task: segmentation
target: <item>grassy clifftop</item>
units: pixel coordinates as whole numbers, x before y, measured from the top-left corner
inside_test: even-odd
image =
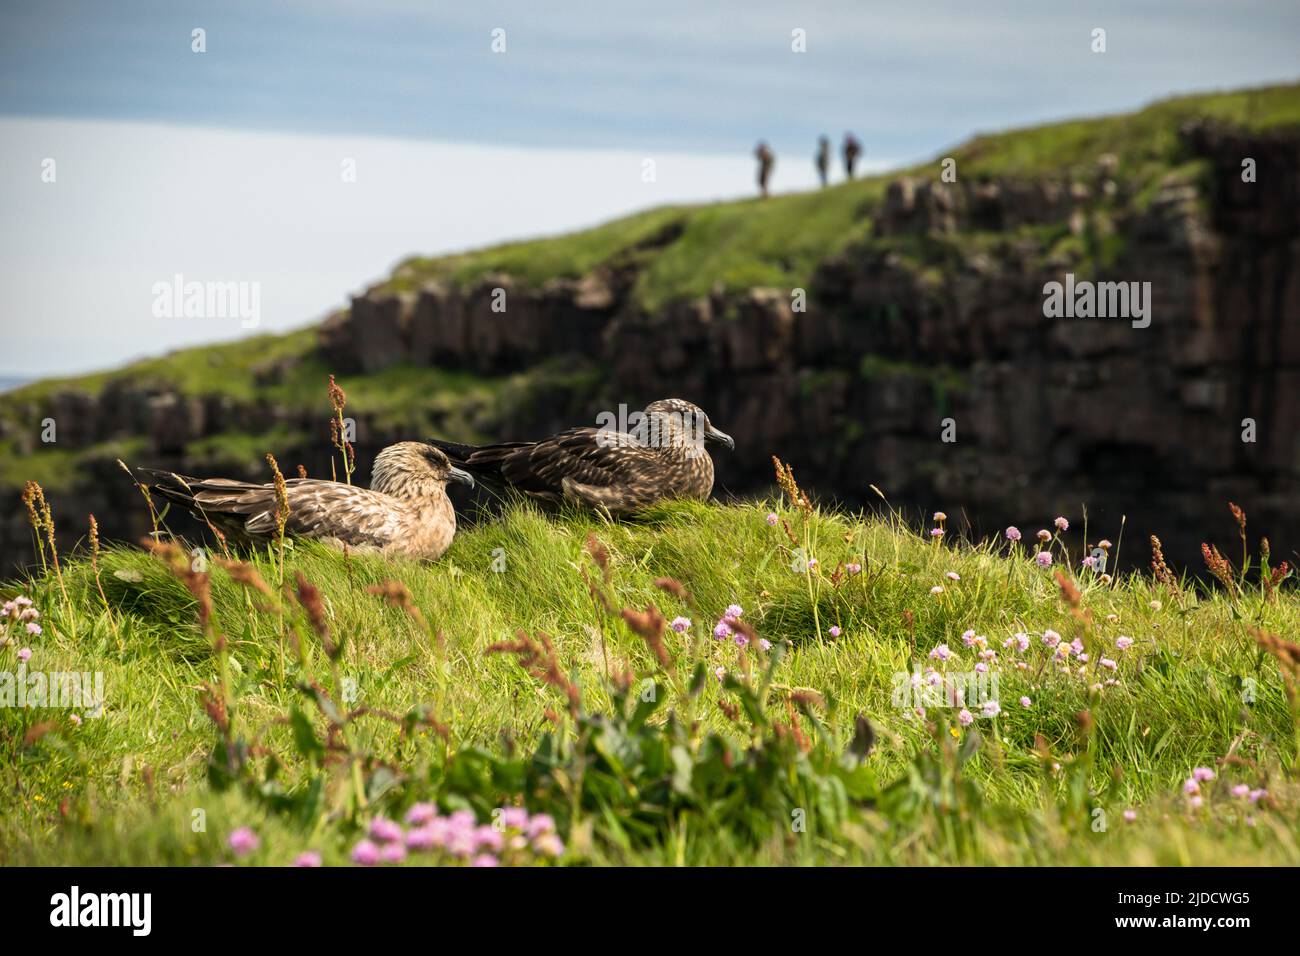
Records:
[[[1256,635],[1298,633],[1300,601],[1293,582],[1210,591],[1144,577],[1106,580],[1051,543],[1052,568],[1007,543],[976,545],[879,519],[801,509],[779,500],[740,508],[682,502],[627,524],[512,507],[501,520],[460,534],[442,563],[422,565],[342,554],[308,544],[252,556],[250,563],[195,565],[191,554],[116,548],[6,589],[34,600],[42,634],[16,633],[0,652],[0,671],[15,671],[23,648],[27,672],[103,672],[104,715],[84,710],[0,707],[0,857],[11,863],[285,864],[310,850],[332,865],[389,853],[384,821],[414,815],[408,861],[535,863],[1300,864],[1297,713],[1284,688],[1284,669]],[[558,838],[498,846],[486,831],[446,844],[456,827],[487,827],[510,805],[553,822]],[[444,842],[428,848],[424,817],[437,810]]]
[[[436,279],[466,282],[490,272],[507,272],[525,285],[538,285],[552,278],[578,278],[609,261],[631,256],[639,267],[634,298],[647,308],[707,293],[718,284],[731,291],[752,286],[806,286],[819,263],[872,232],[872,215],[889,181],[903,174],[934,178],[938,167],[936,162],[839,184],[825,190],[711,204],[657,208],[574,233],[433,258],[415,256],[403,262],[377,287],[399,291]],[[957,159],[959,176],[975,180],[1002,177],[1066,177],[1072,172],[1092,168],[1101,154],[1115,155],[1118,173],[1141,190],[1184,164],[1178,132],[1183,124],[1198,119],[1259,131],[1300,125],[1300,84],[1181,97],[1159,102],[1136,113],[1071,121],[977,137],[942,154]],[[254,372],[277,359],[307,357],[315,344],[311,329],[224,345],[184,350],[109,372],[37,383],[5,396],[0,405],[37,397],[61,388],[96,393],[109,380],[125,378],[163,382],[194,392],[247,396],[254,388]],[[256,389],[279,403],[317,402],[321,370],[305,364],[286,381]],[[668,230],[670,240],[640,249]]]

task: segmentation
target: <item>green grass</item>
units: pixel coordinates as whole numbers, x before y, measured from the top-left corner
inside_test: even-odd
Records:
[[[640,767],[636,783],[571,807],[568,798],[540,806],[563,820],[567,863],[1300,864],[1300,816],[1296,815],[1296,726],[1273,658],[1258,652],[1248,625],[1290,637],[1300,627],[1300,599],[1292,582],[1271,602],[1256,591],[1173,594],[1139,576],[1107,586],[1090,574],[1079,579],[1096,630],[1084,636],[1093,657],[1086,679],[1045,668],[1039,634],[1051,627],[1069,639],[1080,632],[1049,572],[991,545],[937,544],[893,520],[823,512],[806,519],[774,503],[739,507],[682,502],[626,524],[514,506],[499,520],[460,533],[447,556],[434,566],[351,555],[301,543],[285,552],[287,579],[300,572],[322,590],[331,636],[346,639],[335,673],[301,614],[282,625],[307,647],[299,663],[273,609],[260,610],[224,570],[211,571],[214,620],[228,642],[225,660],[236,734],[258,749],[242,785],[214,790],[206,768],[219,734],[199,703],[199,687],[220,682],[223,662],[196,624],[196,602],[161,562],[132,548],[114,548],[99,556],[106,612],[84,556],[63,561],[70,611],[52,574],[11,587],[36,599],[46,633],[21,641],[33,651],[28,671],[97,670],[105,672],[106,714],[74,726],[65,711],[0,708],[0,860],[12,863],[205,864],[231,859],[224,839],[235,826],[251,825],[264,842],[248,863],[285,863],[307,846],[342,864],[367,819],[433,796],[448,810],[555,793],[516,781],[511,760],[545,752],[547,730],[566,747],[580,747],[594,725],[546,718],[564,710],[562,697],[486,646],[523,630],[551,634],[561,667],[581,686],[585,714],[616,714],[617,689],[605,676],[626,668],[662,687],[665,701],[646,727],[596,756]],[[297,753],[287,720],[304,698],[292,685],[314,674],[329,689],[353,681],[360,705],[401,715],[422,704],[450,729],[447,741],[418,725],[409,736],[374,716],[348,723],[351,748],[364,753],[370,803],[357,802],[347,764],[324,767]],[[927,663],[929,649],[946,642],[960,656],[947,669],[968,671],[976,660],[959,637],[971,627],[1000,653],[1000,717],[960,728],[951,708],[929,708],[934,733],[891,701],[896,674]],[[676,725],[684,761],[702,778],[714,736],[750,753],[748,797],[663,809],[652,752]],[[592,599],[586,579],[601,579],[583,544],[592,532],[609,549],[611,604],[692,617],[688,635],[667,635],[677,679],[658,669],[645,643]],[[784,657],[745,652],[708,634],[732,602]],[[802,756],[771,722],[789,719],[792,689],[814,689],[828,702],[804,717],[814,748]],[[431,631],[364,589],[392,577],[405,582]],[[876,746],[857,770],[839,756],[861,713],[875,726]],[[1218,769],[1205,809],[1189,811],[1180,786],[1195,765]],[[820,570],[794,574],[792,541],[763,519],[778,510]],[[1251,824],[1227,787],[1238,782],[1269,789]],[[1022,629],[1033,635],[1028,671],[1016,670],[1001,641]],[[750,687],[764,722],[732,721],[723,708]],[[635,839],[602,800],[663,823]],[[1119,660],[1118,685],[1095,691],[1102,654]],[[681,581],[694,595],[694,608],[654,586],[663,575]],[[790,833],[791,791],[809,811],[808,832]],[[865,556],[866,572],[832,583],[836,566]],[[747,665],[753,674],[726,689],[710,674],[717,666],[739,676]],[[703,688],[691,696],[680,678],[702,664]],[[278,578],[273,555],[254,560],[268,582]],[[0,649],[0,670],[13,670],[16,645]],[[1090,711],[1093,733],[1081,736],[1075,714]],[[961,770],[951,760],[959,743],[971,751]],[[310,727],[323,733],[323,717],[304,705]],[[1129,651],[1113,650],[1120,634],[1136,639]],[[1044,765],[1035,746],[1040,735],[1052,755]]]

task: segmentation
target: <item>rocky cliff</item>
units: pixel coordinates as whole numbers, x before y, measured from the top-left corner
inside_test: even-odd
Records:
[[[798,286],[727,288],[647,305],[646,264],[681,240],[691,216],[671,217],[581,273],[528,282],[504,272],[423,276],[408,268],[354,301],[293,348],[238,370],[256,386],[242,397],[128,377],[112,379],[97,391],[51,388],[7,397],[0,432],[14,454],[6,478],[44,455],[34,423],[51,416],[60,423],[59,446],[93,450],[77,457],[77,475],[50,495],[72,541],[87,511],[95,511],[106,534],[127,538],[144,530],[144,511],[113,459],[125,447],[139,462],[193,471],[214,465],[258,475],[263,444],[290,469],[300,461],[314,474],[329,474],[322,384],[327,369],[349,382],[393,382],[381,411],[354,400],[362,467],[383,443],[430,429],[455,437],[524,438],[574,422],[593,422],[598,411],[674,395],[692,398],[737,440],[737,452],[717,458],[720,493],[756,493],[770,486],[772,453],[794,463],[802,483],[850,505],[880,505],[873,484],[896,506],[966,517],[977,534],[1015,523],[1030,533],[1060,513],[1077,520],[1086,506],[1092,538],[1118,536],[1124,514],[1130,559],[1145,559],[1145,535],[1159,532],[1173,558],[1192,565],[1201,540],[1229,537],[1225,500],[1238,501],[1281,558],[1300,550],[1300,129],[1261,130],[1186,119],[1171,133],[1170,160],[1157,167],[1101,145],[1066,169],[1031,175],[966,175],[959,157],[955,181],[943,182],[940,162],[882,182],[873,197],[850,210],[853,238],[821,258]],[[1149,320],[1045,316],[1045,284],[1078,281],[1150,284]],[[13,513],[0,526],[0,547],[11,562],[28,546],[25,515]],[[237,432],[262,437],[258,452],[204,441]],[[323,400],[290,402],[296,382],[310,379]],[[1254,182],[1243,180],[1243,160],[1254,160]]]

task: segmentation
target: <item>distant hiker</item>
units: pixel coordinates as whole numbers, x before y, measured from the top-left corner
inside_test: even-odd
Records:
[[[856,162],[862,151],[861,142],[850,132],[846,132],[842,148],[844,162],[848,179],[853,179]]]
[[[815,159],[815,163],[822,188],[827,186],[829,164],[830,160],[830,146],[828,137],[820,136],[818,144],[818,149]]]
[[[775,157],[765,141],[759,141],[755,151],[755,156],[759,162],[758,183],[762,197],[768,197],[768,184]]]

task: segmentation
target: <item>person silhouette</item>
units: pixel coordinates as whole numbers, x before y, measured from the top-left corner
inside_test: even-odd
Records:
[[[850,132],[846,132],[842,149],[844,162],[848,179],[854,179],[855,165],[862,152],[862,146],[858,139]]]
[[[773,153],[764,140],[760,141],[755,150],[755,156],[759,163],[758,178],[758,183],[762,197],[766,198],[768,194],[768,185],[775,158]]]
[[[822,188],[827,187],[830,158],[830,146],[828,137],[824,136],[819,137],[818,148],[815,158],[815,163]]]

